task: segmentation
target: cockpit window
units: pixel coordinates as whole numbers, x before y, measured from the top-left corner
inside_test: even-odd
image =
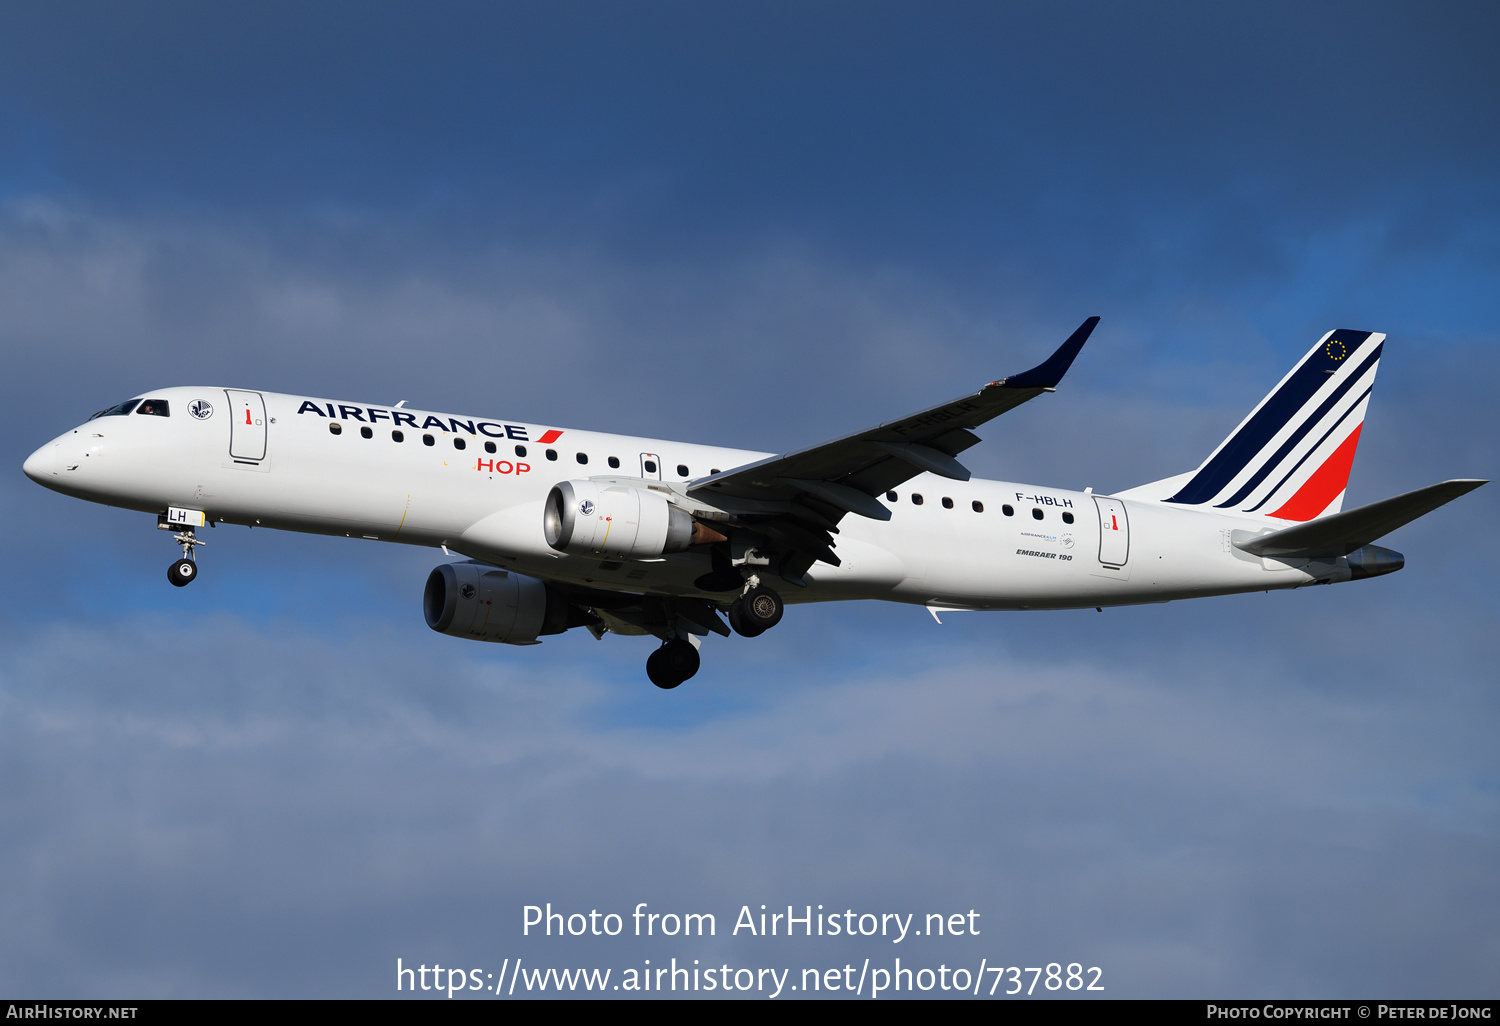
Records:
[[[137,411],[137,415],[148,415],[166,417],[170,416],[168,400],[160,399],[147,399],[142,401]]]
[[[98,412],[88,419],[91,420],[106,416],[127,415],[142,401],[138,399],[132,399],[117,405]]]

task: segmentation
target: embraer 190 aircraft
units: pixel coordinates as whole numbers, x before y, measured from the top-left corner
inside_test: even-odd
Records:
[[[67,495],[153,514],[184,551],[167,575],[179,587],[196,579],[197,527],[227,523],[429,546],[471,558],[438,565],[427,579],[422,604],[428,626],[455,637],[522,645],[574,628],[661,639],[645,668],[656,685],[671,689],[696,674],[702,636],[758,636],[781,620],[784,601],[880,599],[924,605],[933,611],[1092,608],[1349,581],[1398,571],[1405,558],[1370,542],[1486,482],[1455,479],[1342,513],[1341,506],[1385,335],[1340,329],[1325,335],[1196,470],[1111,495],[973,478],[956,456],[980,441],[972,430],[1057,386],[1098,322],[1091,317],[1044,362],[954,401],[807,449],[777,455],[483,418],[233,388],[177,387],[147,392],[111,407],[38,449],[23,465],[30,479]]]

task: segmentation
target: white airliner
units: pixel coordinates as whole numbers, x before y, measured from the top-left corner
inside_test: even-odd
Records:
[[[699,639],[711,633],[754,637],[781,620],[784,600],[885,599],[947,610],[1094,608],[1347,581],[1398,571],[1405,558],[1370,542],[1486,482],[1455,479],[1343,513],[1343,497],[1385,335],[1339,329],[1324,336],[1195,471],[1109,495],[973,478],[955,457],[980,440],[971,430],[1056,386],[1099,321],[1091,317],[1044,363],[949,403],[811,448],[778,455],[524,423],[241,389],[183,386],[150,391],[105,410],[38,449],[23,465],[30,479],[70,496],[154,514],[184,551],[167,575],[179,587],[196,578],[197,527],[228,523],[438,547],[470,558],[438,565],[426,582],[422,608],[430,628],[457,637],[522,645],[571,628],[659,638],[646,672],[659,687],[673,688],[697,672]]]

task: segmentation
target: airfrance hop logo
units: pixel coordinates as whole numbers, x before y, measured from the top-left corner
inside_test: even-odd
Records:
[[[591,516],[595,510],[595,506],[591,500],[584,500],[580,505],[580,512],[585,516]]]
[[[465,583],[459,589],[461,596],[465,599],[473,599],[476,593],[476,589],[474,585],[470,583]]]
[[[206,400],[201,399],[197,399],[188,404],[188,411],[195,418],[201,421],[209,419],[213,413],[213,405]]]

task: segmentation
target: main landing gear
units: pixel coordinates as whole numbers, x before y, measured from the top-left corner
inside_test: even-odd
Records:
[[[777,624],[785,611],[783,601],[775,591],[759,584],[753,577],[743,594],[731,603],[728,610],[729,623],[733,630],[744,637],[755,637]],[[700,668],[700,657],[695,645],[682,634],[666,641],[648,657],[646,668],[648,678],[659,688],[672,689],[694,676]],[[721,624],[718,629],[725,634]]]
[[[195,537],[194,529],[190,527],[174,535],[174,541],[183,548],[183,556],[172,563],[167,570],[167,577],[170,583],[177,587],[183,587],[191,583],[199,575],[194,556],[193,548],[207,543]]]
[[[784,605],[780,596],[773,590],[756,583],[730,605],[728,613],[729,622],[734,631],[744,637],[755,637],[779,623],[784,611]]]
[[[700,659],[697,649],[688,641],[678,638],[667,641],[648,658],[646,666],[648,678],[659,688],[671,690],[696,674],[700,666]]]

